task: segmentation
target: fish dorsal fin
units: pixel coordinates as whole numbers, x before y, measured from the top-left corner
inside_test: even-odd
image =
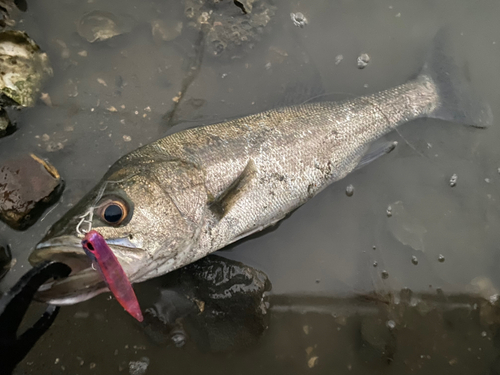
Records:
[[[234,204],[241,196],[245,194],[246,188],[252,180],[256,174],[256,167],[254,161],[250,159],[242,172],[238,176],[214,201],[209,204],[210,209],[219,220],[223,218],[230,210]]]

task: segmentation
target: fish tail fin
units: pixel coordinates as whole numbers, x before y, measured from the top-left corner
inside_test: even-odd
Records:
[[[443,29],[438,32],[434,39],[432,48],[428,56],[425,64],[419,76],[431,78],[437,89],[440,103],[437,108],[430,113],[428,117],[459,123],[476,127],[483,128],[490,126],[493,121],[493,117],[491,109],[471,87],[466,75],[453,60],[450,54],[446,53],[446,48],[449,44],[448,32]]]

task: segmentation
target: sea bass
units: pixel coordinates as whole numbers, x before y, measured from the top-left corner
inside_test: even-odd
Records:
[[[443,51],[442,37],[437,37],[424,67],[417,77],[404,84],[378,93],[340,102],[313,103],[272,110],[224,122],[182,131],[156,141],[124,156],[113,165],[96,187],[52,227],[30,256],[32,264],[48,259],[64,262],[73,269],[68,278],[45,285],[37,294],[39,299],[57,304],[70,304],[85,300],[108,289],[81,248],[82,234],[77,230],[84,217],[104,237],[118,259],[131,282],[141,282],[175,270],[244,237],[270,226],[313,197],[330,184],[343,178],[352,171],[391,150],[392,144],[367,153],[368,145],[400,125],[418,118],[431,117],[485,128],[492,123],[491,111],[471,90],[464,76]]]

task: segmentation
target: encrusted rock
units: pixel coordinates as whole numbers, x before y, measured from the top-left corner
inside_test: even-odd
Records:
[[[52,70],[49,64],[47,54],[42,52],[38,46],[26,33],[20,31],[10,30],[0,33],[0,91],[3,95],[0,99],[0,105],[4,106],[9,105],[14,105],[24,107],[28,107],[33,106],[40,95],[40,90],[43,83],[48,77],[52,75]]]
[[[5,222],[14,229],[24,230],[35,222],[49,205],[56,201],[63,189],[63,181],[55,168],[43,160],[32,154],[10,160],[0,164],[0,219]]]
[[[4,28],[8,26],[11,27],[15,25],[16,23],[14,19],[19,13],[19,11],[24,12],[27,10],[27,4],[25,0],[0,0],[0,27]]]
[[[249,48],[253,47],[254,43],[258,42],[276,11],[276,7],[268,0],[241,0],[237,1],[229,0],[184,0],[185,8],[185,15],[190,21],[189,25],[204,32],[205,49],[210,55],[218,56],[227,53],[237,53],[236,48],[245,46]]]
[[[165,344],[172,343],[177,346],[185,345],[186,341],[194,341],[202,351],[217,352],[229,351],[255,344],[267,326],[267,306],[265,294],[272,286],[264,273],[238,262],[220,257],[212,254],[179,270],[170,273],[161,278],[162,284],[159,295],[155,301],[149,303],[151,307],[146,309],[145,320],[145,331],[156,344]],[[146,300],[144,306],[149,305]]]

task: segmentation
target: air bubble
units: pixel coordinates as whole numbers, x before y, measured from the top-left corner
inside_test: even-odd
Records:
[[[386,326],[391,330],[392,330],[396,327],[396,323],[392,320],[388,320],[386,323]]]
[[[378,262],[376,261],[373,262],[373,267],[377,267],[378,266]]]
[[[412,256],[411,260],[414,265],[417,265],[418,264],[418,260],[416,256]]]
[[[388,217],[391,217],[392,215],[392,207],[390,204],[387,208],[386,213]]]
[[[445,261],[445,259],[444,255],[440,254],[439,253],[438,259],[439,263],[440,261],[441,263]]]
[[[449,183],[451,187],[455,187],[457,182],[458,178],[457,174],[453,174],[450,179]]]
[[[368,64],[370,60],[370,58],[368,54],[364,53],[357,58],[357,65],[359,69],[364,69]]]
[[[385,270],[384,269],[381,273],[381,275],[383,279],[387,279],[389,277],[389,273]]]
[[[346,195],[349,197],[353,196],[354,192],[354,186],[351,184],[346,187]]]

